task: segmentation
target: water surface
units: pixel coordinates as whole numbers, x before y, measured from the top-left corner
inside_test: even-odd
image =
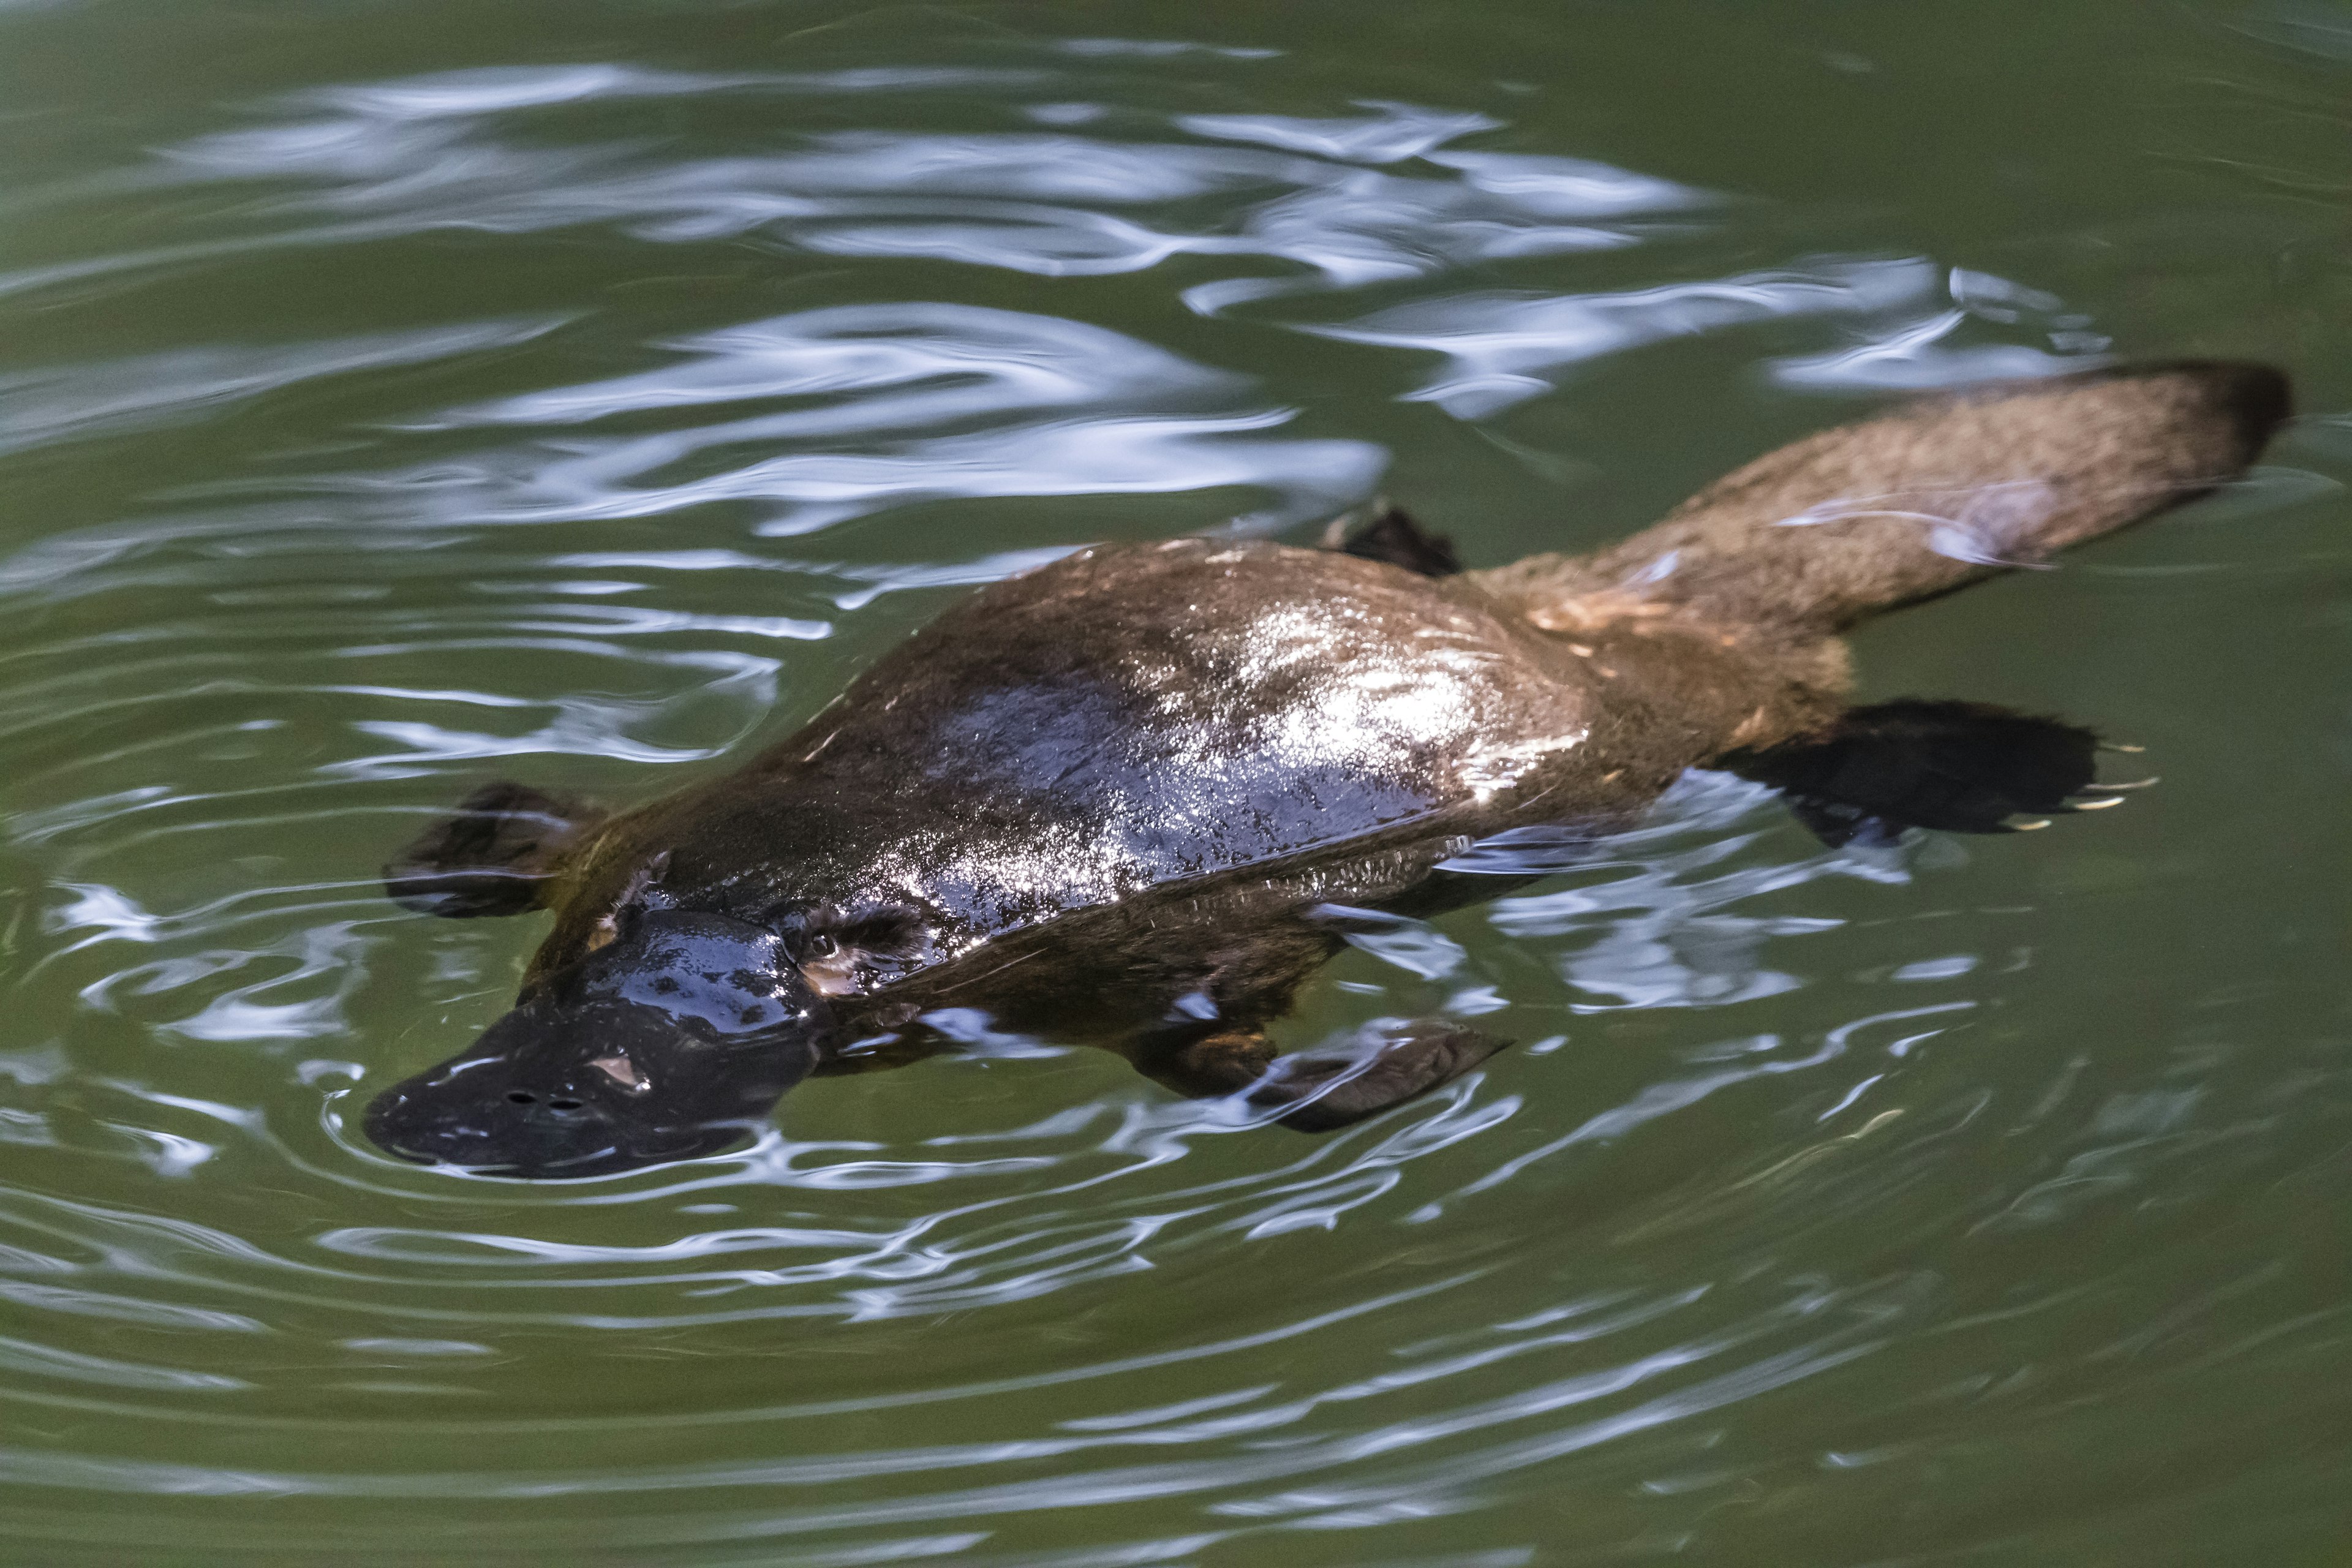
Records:
[[[11,1006],[0,1040],[0,1537],[25,1563],[1259,1564],[2337,1563],[2352,1531],[2350,921],[2352,277],[2346,255],[2352,11],[2335,4],[1282,5],[0,5],[0,942]],[[2249,484],[2073,559],[1886,621],[1859,639],[1864,694],[1960,696],[2068,715],[2137,745],[2156,789],[2039,834],[1824,851],[1750,785],[1695,775],[1638,835],[1486,906],[1366,938],[1318,984],[1286,1037],[1307,1045],[1371,1017],[1453,1011],[1521,1043],[1456,1087],[1328,1140],[1243,1130],[1097,1054],[974,1027],[965,1056],[803,1087],[746,1152],[602,1181],[530,1185],[400,1165],[356,1135],[367,1095],[467,1041],[511,994],[537,921],[431,921],[384,901],[373,868],[434,810],[500,775],[632,803],[751,755],[960,593],[1086,542],[1220,531],[1300,539],[1376,492],[1419,510],[1479,564],[1610,541],[1736,462],[1905,390],[2184,353],[2265,357],[2296,374],[2305,412]]]

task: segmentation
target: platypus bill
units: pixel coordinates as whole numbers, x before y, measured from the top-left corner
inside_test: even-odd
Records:
[[[2284,377],[2257,365],[2190,363],[2072,376],[1932,399],[1795,443],[1717,482],[1648,531],[1601,552],[1462,573],[1448,544],[1391,511],[1325,550],[1208,538],[1088,549],[980,591],[888,654],[811,722],[734,772],[617,816],[509,783],[480,789],[385,868],[393,898],[447,916],[553,912],[514,1006],[466,1051],[381,1093],[365,1114],[369,1137],[393,1154],[522,1177],[588,1176],[720,1152],[752,1131],[803,1077],[900,1063],[948,1046],[959,1019],[1118,1048],[1159,1084],[1311,1131],[1349,1124],[1457,1077],[1504,1044],[1444,1017],[1394,1026],[1341,1054],[1280,1057],[1265,1033],[1352,926],[1474,902],[1506,884],[1444,868],[1467,845],[1505,829],[1550,824],[1597,836],[1634,822],[1686,767],[1729,767],[1783,789],[1804,822],[1833,844],[1925,826],[1983,833],[2098,798],[2089,731],[1962,701],[1908,700],[1850,709],[1843,631],[1862,619],[2118,529],[2242,474],[2289,409]]]

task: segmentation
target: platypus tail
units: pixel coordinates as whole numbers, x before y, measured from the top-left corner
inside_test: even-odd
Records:
[[[1947,592],[2004,568],[2036,564],[2062,550],[2136,522],[2242,475],[2290,411],[2289,382],[2279,371],[2249,363],[2185,362],[2082,374],[1922,400],[1874,419],[1822,432],[1769,454],[1706,488],[1651,529],[1589,557],[1538,556],[1478,576],[1488,589],[1525,605],[1541,625],[1546,604],[1598,595],[1687,610],[1709,621],[1803,639],[1832,635],[1875,613]]]

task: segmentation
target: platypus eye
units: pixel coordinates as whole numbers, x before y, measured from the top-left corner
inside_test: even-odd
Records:
[[[583,1004],[608,999],[645,1006],[677,1020],[690,1020],[709,1033],[730,1037],[809,1021],[816,997],[800,971],[787,958],[783,937],[772,930],[715,912],[647,909],[629,938],[589,953],[568,985],[567,998]]]

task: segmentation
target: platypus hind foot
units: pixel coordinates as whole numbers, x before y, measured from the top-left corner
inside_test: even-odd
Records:
[[[2094,782],[2099,742],[2091,730],[1975,702],[1908,699],[1849,710],[1825,732],[1724,758],[1721,766],[1785,792],[1793,815],[1830,847],[1890,842],[1908,826],[1972,833],[1993,833],[2047,824],[2016,820],[2120,803]]]

